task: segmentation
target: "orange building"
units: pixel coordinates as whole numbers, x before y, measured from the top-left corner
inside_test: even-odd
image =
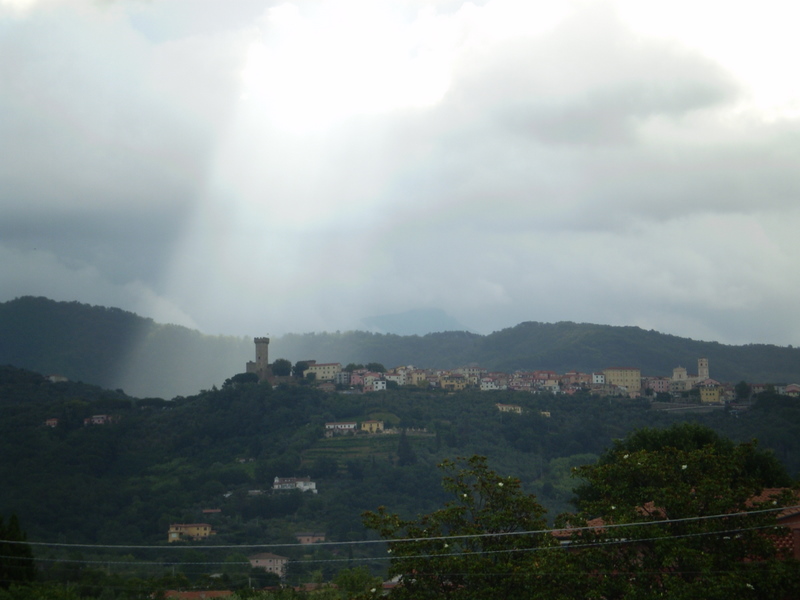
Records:
[[[211,525],[206,523],[199,523],[195,524],[171,524],[168,533],[168,542],[173,542],[187,539],[198,540],[208,537],[216,533],[213,530]]]

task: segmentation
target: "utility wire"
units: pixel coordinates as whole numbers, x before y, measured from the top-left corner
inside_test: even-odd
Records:
[[[571,542],[554,545],[494,550],[481,550],[458,552],[448,552],[404,555],[400,554],[372,557],[354,557],[331,559],[311,559],[288,560],[288,563],[297,564],[340,563],[368,562],[415,559],[431,559],[456,558],[474,556],[546,551],[632,544],[639,544],[643,542],[738,534],[749,531],[780,528],[770,523],[769,525],[722,530],[643,538],[626,538],[587,542]],[[34,558],[35,562],[86,564],[100,564],[109,568],[114,565],[159,566],[165,567],[211,565],[244,566],[251,563],[242,561],[217,561],[207,562],[191,561],[187,562],[151,561],[125,561],[91,560],[64,558]],[[443,538],[421,538],[422,541],[437,541]],[[0,558],[20,558],[9,556],[0,556]],[[643,523],[647,525],[654,523]]]
[[[668,519],[628,523],[595,525],[589,526],[520,531],[404,538],[390,539],[364,540],[314,543],[312,547],[343,546],[353,546],[392,543],[413,543],[427,541],[443,541],[463,539],[475,539],[489,537],[503,537],[548,534],[560,533],[569,534],[585,531],[593,531],[702,521],[708,520],[741,517],[792,510],[800,510],[800,505],[780,507],[750,511],[673,519]],[[188,546],[160,545],[78,544],[74,543],[40,542],[0,540],[3,544],[15,544],[42,547],[54,547],[100,549],[185,550]],[[296,543],[274,543],[272,544],[240,544],[191,546],[192,549],[200,550],[256,548],[297,548],[301,546]]]

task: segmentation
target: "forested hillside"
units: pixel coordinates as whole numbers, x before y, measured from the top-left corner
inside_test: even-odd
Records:
[[[166,398],[191,394],[222,380],[230,374],[244,370],[244,363],[252,357],[252,340],[232,337],[208,336],[181,326],[159,324],[126,311],[72,302],[58,302],[39,297],[24,297],[0,304],[0,364],[8,364],[50,375],[54,374],[112,389],[119,389],[136,396],[158,396]]]
[[[423,336],[404,336],[358,332],[287,335],[273,341],[271,353],[294,360],[314,358],[324,362],[363,363],[373,360],[388,365],[412,364],[424,368],[449,369],[473,363],[490,370],[505,371],[547,369],[562,373],[572,370],[591,372],[614,366],[639,367],[643,374],[670,376],[674,367],[683,366],[694,372],[698,357],[709,358],[712,377],[721,381],[780,382],[787,383],[800,380],[800,349],[763,345],[734,346],[688,339],[639,328],[562,322],[552,324],[527,322],[484,336],[466,332],[433,333]]]
[[[687,418],[707,425],[738,442],[758,438],[763,448],[772,448],[794,477],[800,470],[800,407],[796,400],[765,396],[749,411],[734,417],[723,410],[690,417],[652,410],[647,402],[500,392],[452,394],[401,390],[359,395],[327,394],[305,385],[276,388],[264,384],[220,382],[222,387],[177,400],[138,399],[84,384],[49,382],[39,374],[9,367],[0,368],[0,480],[11,483],[0,487],[0,514],[17,513],[33,539],[143,543],[164,541],[169,522],[195,522],[205,519],[202,509],[221,508],[221,514],[211,517],[223,540],[243,542],[288,540],[294,530],[324,530],[337,540],[364,537],[360,513],[386,503],[411,515],[429,508],[441,500],[436,464],[446,458],[476,454],[487,455],[493,468],[520,477],[526,490],[536,493],[553,514],[568,509],[575,481],[570,478],[571,467],[594,461],[614,440],[644,426],[664,427]],[[428,430],[406,436],[385,434],[324,438],[325,421],[380,419],[390,426]],[[312,476],[317,482],[319,495],[253,495],[250,490],[269,490],[275,476]],[[114,421],[103,425],[84,425],[84,419],[99,414],[110,415]],[[498,412],[495,402],[519,404],[523,415]],[[57,427],[44,426],[46,419],[58,418]]]

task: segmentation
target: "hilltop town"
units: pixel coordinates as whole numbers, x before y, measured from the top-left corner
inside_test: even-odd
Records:
[[[438,370],[407,366],[399,366],[388,369],[376,363],[365,365],[333,363],[321,363],[314,360],[299,361],[294,367],[294,378],[287,375],[276,375],[269,361],[269,338],[259,337],[254,340],[256,348],[255,360],[246,363],[246,372],[256,376],[261,382],[286,383],[300,378],[312,382],[323,390],[356,393],[380,392],[390,388],[410,386],[437,389],[454,392],[473,389],[485,392],[508,390],[535,393],[565,394],[588,393],[601,396],[612,396],[633,398],[646,397],[661,401],[680,399],[697,401],[702,404],[716,405],[737,399],[746,399],[753,394],[772,389],[778,394],[796,397],[800,395],[800,384],[729,382],[722,382],[711,378],[708,358],[698,358],[696,372],[692,374],[684,367],[678,366],[673,369],[671,376],[642,374],[640,368],[629,366],[608,367],[596,372],[588,373],[569,371],[561,374],[551,370],[517,371],[510,373],[489,371],[478,366],[467,366],[449,370]]]

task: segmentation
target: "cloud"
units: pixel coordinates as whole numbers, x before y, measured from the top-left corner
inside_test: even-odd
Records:
[[[61,301],[78,301],[89,304],[121,308],[155,320],[160,323],[167,323],[196,328],[197,324],[194,319],[168,299],[160,295],[146,283],[136,280],[130,280],[120,283],[111,282],[93,265],[60,258],[49,252],[36,249],[25,251],[0,245],[0,276],[6,290],[17,291],[3,300],[25,295],[42,296]]]
[[[634,325],[708,339],[789,343],[797,337],[797,288],[786,275],[800,268],[795,242],[798,147],[791,86],[769,87],[729,41],[734,32],[719,22],[705,44],[691,20],[648,18],[640,3],[489,0],[485,2],[253,2],[230,3],[38,3],[1,13],[0,70],[5,92],[0,97],[0,206],[0,257],[6,295],[36,294],[113,305],[201,328],[208,333],[256,334],[356,328],[365,316],[439,307],[472,329],[486,332],[527,320],[566,320]],[[678,2],[673,10],[707,23],[714,11]],[[765,65],[780,44],[774,41],[747,47]],[[668,4],[648,0],[656,14],[668,15]]]

